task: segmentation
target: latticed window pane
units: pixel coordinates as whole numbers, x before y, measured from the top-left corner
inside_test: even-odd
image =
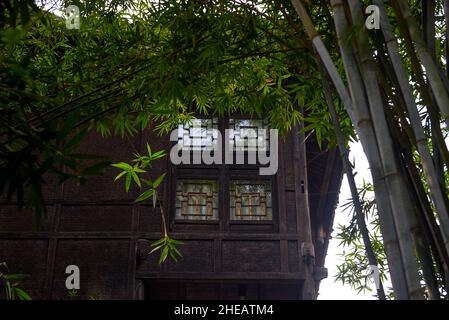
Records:
[[[193,151],[199,151],[203,150],[207,148],[211,149],[215,149],[217,145],[218,133],[217,134],[218,126],[218,121],[217,117],[212,119],[193,119],[191,122],[184,125],[180,124],[178,127],[178,144],[182,145],[182,150]]]
[[[240,119],[230,119],[229,128],[233,130],[230,131],[230,142],[232,146],[231,150],[238,151],[267,151],[269,148],[269,128],[264,120]]]
[[[218,220],[218,181],[200,180],[178,180],[176,191],[176,219],[181,220]]]
[[[272,220],[272,201],[271,182],[267,181],[255,181],[235,180],[230,182],[230,210],[231,220],[247,220],[251,221]]]

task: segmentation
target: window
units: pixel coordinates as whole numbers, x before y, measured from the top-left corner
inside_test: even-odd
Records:
[[[257,230],[274,230],[277,225],[273,215],[273,201],[272,196],[274,179],[259,175],[260,163],[242,164],[236,162],[208,165],[199,163],[175,165],[174,172],[175,177],[172,181],[176,183],[172,189],[175,193],[174,200],[171,204],[170,215],[174,222],[173,227],[179,230],[186,230],[199,222],[207,222],[207,227],[201,226],[205,230],[218,230],[222,228],[233,230],[243,230],[245,222],[249,222],[251,226],[248,230],[256,224],[260,225]],[[187,125],[179,125],[178,144],[182,144],[182,149],[193,153],[217,147],[218,140],[228,134],[230,145],[229,151],[234,151],[234,156],[239,152],[249,154],[255,151],[269,152],[270,143],[269,126],[262,120],[255,120],[236,116],[235,118],[217,118],[195,119]]]
[[[238,151],[267,151],[269,148],[269,134],[268,127],[263,120],[241,119],[234,119],[230,118],[229,121],[229,129],[231,129],[230,136],[230,142],[232,146],[231,150]]]
[[[231,220],[247,220],[251,221],[270,220],[272,219],[271,183],[268,181],[258,181],[234,180],[230,184],[230,212]]]
[[[176,219],[183,220],[218,220],[218,182],[210,180],[178,180],[176,190]]]
[[[207,148],[212,148],[216,147],[218,136],[217,137],[218,123],[218,118],[213,118],[211,119],[193,119],[190,123],[183,125],[182,124],[178,126],[178,143],[182,145],[182,149],[188,151],[199,151],[203,150]]]

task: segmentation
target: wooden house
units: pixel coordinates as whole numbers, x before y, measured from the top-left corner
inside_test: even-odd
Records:
[[[305,136],[298,127],[284,137],[278,139],[278,171],[273,176],[259,175],[259,164],[172,164],[168,156],[156,161],[151,173],[153,178],[166,171],[162,202],[171,237],[185,242],[179,248],[184,257],[177,262],[169,260],[160,267],[157,254],[149,254],[151,241],[161,237],[161,221],[159,204],[155,209],[151,203],[137,204],[133,202],[140,192],[136,188],[125,194],[122,182],[113,182],[118,170],[112,167],[102,176],[92,178],[80,186],[70,182],[60,185],[49,179],[45,191],[49,215],[38,230],[35,226],[32,212],[18,212],[14,203],[2,202],[0,206],[0,261],[6,261],[12,272],[29,274],[22,284],[34,299],[68,299],[69,295],[65,283],[67,276],[65,272],[68,265],[77,265],[80,271],[80,287],[77,298],[114,299],[316,299],[320,281],[327,276],[324,262],[342,175],[341,163],[337,150],[320,150],[313,135]],[[146,143],[150,144],[153,150],[170,150],[173,143],[168,136],[161,137],[149,130],[129,138],[102,138],[93,132],[82,144],[83,152],[113,156],[113,161],[129,161],[135,149],[144,152]],[[244,130],[249,126],[257,131],[266,127],[263,121],[240,117],[201,119],[201,126],[214,128],[223,133],[225,129]]]

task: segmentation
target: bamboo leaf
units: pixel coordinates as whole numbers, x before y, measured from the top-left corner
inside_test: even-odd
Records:
[[[139,178],[135,171],[131,171],[131,175],[135,183],[140,187],[141,187],[141,183]]]
[[[111,165],[111,166],[122,169],[123,170],[129,171],[132,170],[132,166],[126,163],[122,162],[114,164]]]
[[[137,198],[136,198],[135,202],[141,202],[147,199],[153,195],[154,191],[153,189],[150,189],[148,190],[143,193]]]
[[[118,174],[114,180],[115,181],[116,181],[121,178],[121,177],[127,173],[126,171],[122,171],[122,172]]]
[[[32,299],[25,291],[21,289],[16,287],[15,289],[14,287],[15,293],[20,300],[32,300]]]
[[[126,192],[128,192],[130,188],[131,182],[131,176],[133,175],[129,172],[126,174],[125,187]]]
[[[166,174],[167,173],[164,173],[156,179],[153,183],[153,188],[157,188],[163,180]]]
[[[169,253],[169,249],[168,246],[165,246],[162,250],[161,255],[159,260],[159,264],[161,264],[166,261],[167,257]]]

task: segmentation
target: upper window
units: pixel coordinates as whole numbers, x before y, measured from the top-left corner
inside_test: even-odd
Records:
[[[202,172],[203,167],[193,166],[180,166],[176,168],[176,194],[173,218],[179,222],[218,222],[220,218],[235,224],[242,225],[238,222],[262,222],[262,224],[269,224],[273,222],[272,195],[272,179],[265,179],[259,175],[258,166],[250,166],[234,165],[234,163],[225,163],[221,165],[214,166]],[[246,153],[248,157],[257,151],[268,152],[270,145],[269,128],[265,121],[240,118],[210,118],[208,119],[195,119],[185,125],[179,125],[178,142],[182,149],[191,152],[215,149],[219,146],[219,140],[228,135],[230,145],[228,150],[233,152],[237,155]],[[224,207],[230,211],[223,212]],[[220,141],[224,144],[226,140]]]
[[[218,220],[218,185],[217,181],[207,180],[178,180],[176,191],[176,219],[185,220]]]
[[[230,138],[230,142],[232,146],[231,150],[238,151],[267,151],[269,148],[269,134],[268,127],[263,120],[239,119],[234,119],[229,119]]]
[[[213,118],[211,119],[193,119],[188,123],[184,125],[180,124],[178,127],[178,144],[182,145],[182,150],[193,151],[199,151],[203,150],[207,148],[215,148],[217,144],[218,135],[216,130],[218,129],[218,118]]]
[[[257,181],[233,180],[230,184],[230,212],[231,220],[248,220],[250,221],[271,220],[272,218],[271,182],[267,181]]]

